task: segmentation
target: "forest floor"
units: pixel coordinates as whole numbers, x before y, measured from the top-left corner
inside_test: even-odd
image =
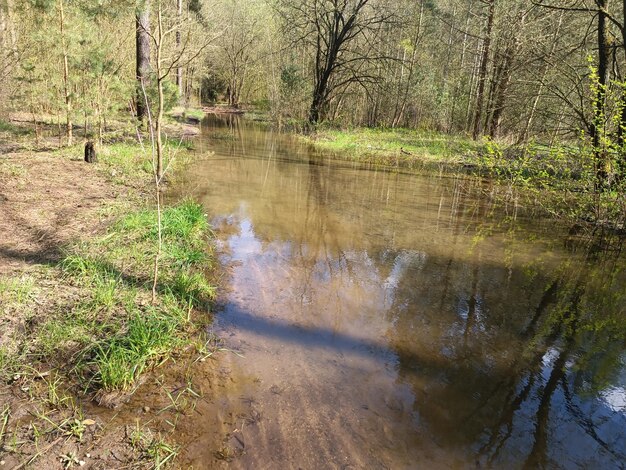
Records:
[[[98,151],[98,164],[83,162],[83,138],[75,146],[59,148],[52,126],[39,121],[37,136],[28,119],[16,114],[13,122],[0,121],[0,329],[0,468],[139,468],[159,468],[172,461],[178,451],[169,438],[181,416],[193,412],[193,401],[209,391],[195,389],[192,376],[198,359],[212,356],[216,340],[202,336],[200,325],[206,322],[214,287],[207,281],[213,256],[207,251],[209,230],[202,208],[188,201],[163,211],[164,235],[170,248],[163,248],[157,300],[151,300],[151,275],[156,249],[156,212],[150,208],[152,198],[150,157],[121,127]],[[165,129],[173,145],[181,146],[182,136],[197,133],[196,127],[173,122]],[[171,366],[152,370],[166,361]],[[184,161],[185,143],[178,157]]]

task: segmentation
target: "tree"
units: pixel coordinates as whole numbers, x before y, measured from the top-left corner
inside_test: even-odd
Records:
[[[393,15],[384,2],[373,0],[306,0],[299,2],[281,1],[281,13],[285,26],[291,31],[293,43],[303,43],[312,48],[314,57],[313,70],[313,92],[309,109],[308,119],[311,124],[318,123],[334,92],[352,83],[364,83],[374,81],[378,78],[377,72],[372,72],[372,65],[375,61],[390,58],[376,49],[375,42],[379,38],[382,26],[393,20]]]
[[[609,50],[610,46],[609,41],[608,20],[607,16],[609,0],[595,0],[598,7],[598,25],[597,30],[598,58],[597,81],[594,85],[596,88],[596,94],[594,100],[594,117],[591,129],[592,144],[594,149],[595,156],[596,176],[598,186],[603,186],[608,176],[609,168],[606,154],[601,147],[602,130],[604,126],[604,121],[606,114],[606,97],[609,66]]]
[[[70,88],[70,83],[68,59],[68,53],[67,42],[65,32],[65,20],[63,0],[59,0],[58,4],[60,35],[63,59],[63,74],[64,90],[66,109],[66,129],[67,145],[72,145],[73,132],[72,115],[72,96]]]
[[[424,5],[424,1],[420,1],[418,9],[417,20],[414,25],[414,32],[410,36],[410,40],[403,43],[403,54],[398,82],[398,91],[394,108],[393,118],[391,123],[392,127],[397,127],[402,119],[404,115],[411,87],[415,73],[417,62],[418,44],[421,38],[423,31]]]
[[[485,30],[483,41],[482,50],[478,79],[478,88],[473,123],[472,137],[477,139],[482,130],[481,125],[483,113],[484,95],[485,86],[487,78],[487,70],[490,53],[493,26],[495,14],[495,0],[483,0],[483,3],[486,3],[488,7]]]
[[[238,107],[244,93],[254,66],[258,64],[261,55],[258,50],[259,44],[262,44],[262,25],[265,20],[261,3],[257,1],[245,0],[228,0],[216,2],[214,6],[218,11],[215,15],[223,26],[223,30],[216,41],[215,48],[209,53],[208,66],[217,70],[221,80],[226,84],[226,94],[229,106]]]
[[[149,82],[150,70],[151,70],[150,61],[150,0],[143,0],[137,7],[136,15],[135,19],[136,23],[136,31],[135,35],[136,41],[136,77],[137,81],[136,94],[136,102],[137,118],[140,123],[144,123],[147,115],[147,111],[142,89],[142,86],[146,87]]]
[[[5,2],[0,1],[0,80],[4,81],[10,76],[18,63],[19,58],[17,50],[17,37],[14,19],[14,8],[12,0],[5,0]],[[0,99],[5,98],[4,94],[8,90],[0,90]]]
[[[615,60],[617,48],[614,43],[614,35],[610,28],[611,24],[619,28],[623,42],[622,46],[626,53],[626,34],[624,30],[624,19],[620,20],[614,16],[610,7],[610,0],[594,0],[594,6],[588,6],[586,2],[577,2],[566,6],[556,5],[545,1],[537,0],[536,4],[546,8],[577,14],[581,13],[591,15],[592,21],[596,21],[596,61],[589,76],[593,93],[591,100],[591,119],[585,119],[581,113],[582,120],[589,133],[594,157],[594,166],[597,190],[603,191],[609,182],[609,175],[614,171],[608,149],[613,145],[613,133],[616,137],[616,145],[623,143],[624,124],[626,120],[626,113],[622,104],[621,115],[616,124],[612,123],[609,117],[611,113],[607,105],[607,99],[612,85],[618,84],[623,90],[623,97],[626,98],[626,88],[619,80],[618,71],[619,67]],[[623,150],[622,155],[617,163],[617,167],[622,166]],[[622,10],[626,14],[626,1]],[[612,56],[614,59],[612,68],[610,61]],[[612,69],[614,77],[613,84],[611,80]],[[611,130],[611,124],[617,127]]]

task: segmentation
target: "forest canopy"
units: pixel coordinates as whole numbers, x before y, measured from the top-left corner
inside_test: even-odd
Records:
[[[535,1],[491,0],[99,0],[0,0],[0,102],[2,109],[57,116],[67,127],[77,120],[101,130],[109,114],[141,112],[142,104],[137,88],[137,77],[146,74],[147,95],[153,99],[156,92],[148,83],[155,80],[156,32],[160,24],[163,29],[161,64],[168,74],[163,79],[166,107],[225,101],[232,106],[253,105],[280,121],[332,122],[340,125],[404,127],[503,139],[515,143],[536,139],[547,142],[586,135],[596,145],[623,147],[626,112],[624,105],[626,54],[623,2],[613,0]]]

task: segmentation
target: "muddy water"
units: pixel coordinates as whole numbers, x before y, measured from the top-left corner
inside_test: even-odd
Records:
[[[210,118],[203,125],[204,138],[197,142],[199,157],[184,176],[174,196],[191,196],[204,204],[216,228],[225,274],[223,304],[212,328],[235,353],[221,353],[218,364],[225,382],[181,431],[183,466],[255,468],[624,468],[626,460],[626,356],[624,352],[626,285],[619,240],[609,239],[590,241],[515,207],[494,207],[484,195],[488,187],[472,180],[387,172],[334,161],[293,141],[241,120]]]

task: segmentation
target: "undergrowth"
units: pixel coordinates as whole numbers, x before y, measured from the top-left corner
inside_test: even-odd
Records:
[[[412,168],[421,164],[455,164],[467,162],[469,155],[474,155],[481,145],[461,136],[452,136],[440,133],[399,128],[395,129],[371,128],[338,129],[324,128],[319,128],[313,136],[301,136],[304,140],[311,143],[320,150],[335,152],[340,154],[341,158],[380,164]]]
[[[106,391],[131,389],[144,371],[184,345],[189,331],[194,328],[190,314],[193,309],[207,308],[215,293],[205,274],[212,267],[212,260],[207,248],[207,238],[210,232],[206,217],[198,204],[188,201],[163,210],[164,255],[160,263],[159,292],[158,301],[153,305],[149,298],[152,282],[151,274],[157,247],[156,211],[142,210],[127,215],[111,226],[107,234],[98,240],[79,245],[70,250],[61,263],[61,268],[68,282],[84,290],[88,294],[73,306],[71,325],[58,325],[59,319],[46,324],[47,331],[72,330],[72,347],[78,354],[76,369],[88,382],[89,387]],[[63,342],[49,341],[57,348],[63,348]]]
[[[99,238],[70,247],[57,267],[52,269],[43,279],[56,277],[58,293],[64,292],[52,312],[41,320],[32,322],[24,336],[12,350],[0,344],[0,368],[4,379],[9,379],[8,374],[24,368],[33,360],[46,363],[77,379],[84,389],[99,392],[132,391],[143,372],[166,360],[191,342],[198,325],[193,319],[192,311],[208,311],[216,289],[207,279],[214,262],[208,243],[211,231],[202,207],[190,200],[163,210],[163,253],[161,257],[157,302],[151,300],[152,274],[157,248],[157,211],[144,209],[127,214],[111,225],[107,233]],[[27,312],[33,309],[37,291],[36,282],[32,277],[0,278],[0,298],[4,317],[14,311]]]

